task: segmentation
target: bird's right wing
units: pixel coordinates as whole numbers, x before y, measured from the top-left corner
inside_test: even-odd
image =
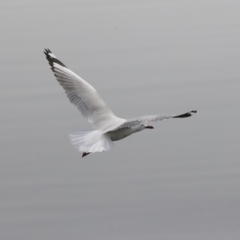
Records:
[[[176,118],[186,118],[191,116],[195,114],[197,111],[194,110],[180,115],[153,115],[140,117],[132,119],[127,120],[122,124],[116,128],[110,131],[120,130],[118,129],[128,128],[137,127],[141,125],[146,125],[150,122],[152,122],[161,121],[165,119]]]
[[[114,114],[100,97],[97,92],[92,86],[69,69],[60,61],[58,59],[49,49],[45,49],[45,54],[47,59],[56,78],[60,84],[64,89],[66,94],[72,104],[73,104],[77,107],[85,118],[92,124],[94,128],[104,131],[114,128],[122,124],[126,120],[116,117]]]

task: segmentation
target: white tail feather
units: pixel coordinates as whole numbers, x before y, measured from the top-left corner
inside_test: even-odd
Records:
[[[83,152],[89,152],[87,153],[98,152],[106,151],[110,150],[110,148],[114,147],[114,145],[110,138],[107,135],[103,134],[98,130],[94,130],[90,131],[77,131],[71,134],[70,135],[70,140],[71,142],[78,151]]]

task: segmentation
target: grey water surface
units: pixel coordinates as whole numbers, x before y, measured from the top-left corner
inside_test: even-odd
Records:
[[[240,26],[239,1],[223,0],[203,1],[105,0],[31,1],[3,0],[1,5],[0,106],[0,239],[49,240],[84,239],[113,240],[153,240],[157,239],[176,240],[236,240],[240,238],[240,133],[239,129],[240,109]],[[154,124],[155,129],[143,131],[116,143],[116,148],[108,152],[92,154],[84,158],[69,143],[68,134],[73,128],[86,129],[92,128],[68,100],[53,75],[43,53],[44,48],[49,48],[66,65],[95,87],[117,116],[127,118],[155,114],[179,114],[195,109],[199,112],[192,118],[167,120]]]

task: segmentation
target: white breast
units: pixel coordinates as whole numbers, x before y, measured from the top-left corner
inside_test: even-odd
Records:
[[[106,135],[108,135],[109,138],[113,141],[117,141],[122,139],[134,133],[141,131],[146,128],[143,126],[139,126],[137,127],[129,128],[125,128],[114,131],[107,132]]]

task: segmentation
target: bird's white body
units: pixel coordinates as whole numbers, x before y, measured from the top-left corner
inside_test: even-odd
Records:
[[[145,126],[143,125],[138,126],[133,128],[127,128],[119,129],[114,131],[110,131],[106,133],[105,134],[113,141],[117,141],[127,137],[134,133],[141,131],[145,129]]]
[[[173,115],[168,115],[164,116],[158,115],[146,116],[133,119],[129,119],[129,120],[117,117],[105,103],[98,94],[96,90],[88,83],[69,69],[47,48],[44,52],[53,72],[61,86],[64,88],[65,92],[71,103],[74,104],[93,127],[93,131],[77,131],[71,134],[70,135],[70,139],[73,145],[81,152],[83,152],[83,156],[93,152],[97,152],[106,151],[114,147],[113,141],[118,141],[132,134],[143,130],[147,128],[154,128],[148,125],[149,122],[153,122],[171,118],[183,118],[192,116],[197,111],[192,111],[187,113],[175,116]]]

